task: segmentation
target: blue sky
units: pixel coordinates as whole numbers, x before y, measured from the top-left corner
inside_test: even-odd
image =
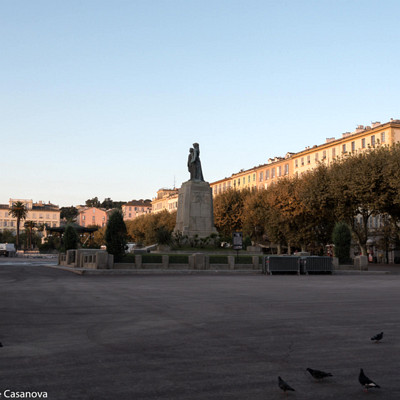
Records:
[[[2,184],[0,188],[0,203],[7,203],[10,197],[48,201],[63,206],[83,204],[87,198],[126,200],[155,197],[158,188],[178,186],[189,178],[186,165],[188,151],[193,142],[200,142],[204,178],[211,183],[240,170],[266,163],[268,158],[298,151],[355,129],[356,125],[399,118],[400,14],[400,1],[346,1],[164,0],[122,1],[0,0],[0,131]]]

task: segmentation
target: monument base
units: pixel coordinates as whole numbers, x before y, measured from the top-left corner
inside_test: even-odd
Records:
[[[179,232],[189,237],[199,236],[197,237],[202,238],[218,233],[214,225],[212,190],[208,182],[192,180],[186,181],[188,182],[183,183],[179,192],[176,225],[174,231],[175,233]]]

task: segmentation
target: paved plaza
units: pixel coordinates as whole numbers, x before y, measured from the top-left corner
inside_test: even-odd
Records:
[[[0,265],[0,348],[0,400],[16,392],[36,392],[55,400],[79,399],[114,400],[169,399],[173,400],[248,399],[400,399],[399,369],[400,351],[400,275],[375,273],[304,276],[207,273],[203,274],[99,275],[79,275],[34,263],[11,263],[1,260]],[[365,394],[357,380],[360,368],[382,387]],[[304,371],[308,367],[332,372],[333,378],[317,383]],[[279,375],[297,390],[285,396],[277,386]],[[369,337],[384,330],[382,343],[374,344]]]

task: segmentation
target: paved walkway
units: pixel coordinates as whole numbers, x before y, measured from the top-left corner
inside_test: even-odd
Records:
[[[276,385],[279,374],[297,390],[286,397],[296,399],[400,399],[400,387],[398,383],[398,361],[400,357],[400,277],[396,274],[326,275],[319,276],[203,275],[78,276],[65,271],[26,264],[5,265],[0,263],[0,356],[0,393],[3,400],[5,390],[46,392],[49,399],[137,400],[146,399],[194,400],[247,399],[281,399],[285,397]],[[357,380],[361,366],[367,375],[381,385],[381,389],[365,394]],[[317,384],[304,372],[307,367],[326,370],[334,375],[331,379]],[[384,340],[378,344],[371,342],[370,336],[384,330]]]

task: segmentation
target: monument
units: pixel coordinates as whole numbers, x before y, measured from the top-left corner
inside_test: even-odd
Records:
[[[190,179],[183,183],[179,191],[176,225],[174,231],[175,233],[179,232],[189,237],[195,237],[203,238],[218,233],[214,225],[213,208],[212,190],[208,182],[204,182],[200,158],[200,151],[198,143],[194,143],[192,148],[190,148],[187,164],[188,170],[190,174]]]

